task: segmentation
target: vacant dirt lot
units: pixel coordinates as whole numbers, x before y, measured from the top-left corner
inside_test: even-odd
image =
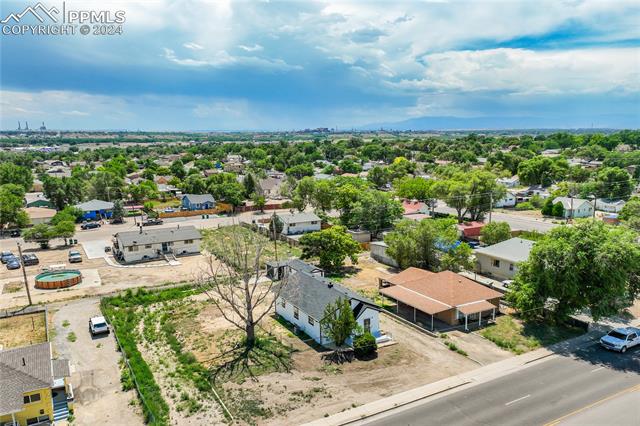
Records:
[[[133,267],[118,267],[109,265],[103,258],[97,259],[88,259],[81,244],[72,248],[79,251],[83,256],[83,261],[79,263],[69,264],[67,259],[69,247],[43,250],[28,245],[24,252],[34,253],[38,256],[40,264],[26,267],[33,302],[54,302],[78,297],[99,295],[130,288],[161,285],[171,282],[184,282],[196,279],[202,270],[208,267],[206,257],[202,255],[179,257],[180,265],[169,265],[163,261],[153,262],[137,265]],[[97,276],[101,284],[96,286],[83,283],[78,286],[60,290],[37,290],[34,286],[34,276],[38,274],[43,266],[65,264],[69,268],[78,269],[87,277]],[[22,269],[1,272],[0,279],[0,309],[26,305],[27,301],[26,291],[23,284]]]
[[[290,359],[288,368],[273,366],[259,366],[267,370],[251,379],[247,376],[239,380],[221,381],[226,405],[240,411],[240,415],[251,416],[257,424],[277,425],[298,424],[351,408],[405,390],[479,367],[478,363],[449,349],[437,338],[433,338],[383,315],[381,319],[381,328],[393,336],[395,344],[380,348],[376,357],[369,360],[358,360],[340,365],[328,364],[322,359],[323,352],[310,342],[304,342],[270,316],[264,318],[263,327],[283,345],[293,350]],[[211,303],[194,300],[182,309],[172,311],[171,320],[177,325],[176,330],[186,350],[192,352],[200,363],[215,371],[223,355],[224,348],[239,336]],[[483,352],[484,345],[494,345],[478,337],[481,343],[473,342],[468,344],[470,351]],[[487,353],[484,360],[501,359],[502,355]],[[157,365],[157,357],[149,357],[149,361]],[[154,372],[164,368],[154,366]]]
[[[5,349],[46,342],[45,313],[41,312],[32,314],[20,315],[4,318],[0,318],[0,347]]]
[[[118,425],[142,425],[143,421],[137,405],[137,399],[134,391],[125,392],[121,390],[119,365],[120,355],[116,348],[116,343],[112,334],[92,337],[88,330],[88,319],[100,315],[99,298],[89,298],[56,305],[57,312],[53,313],[53,323],[55,328],[54,347],[57,356],[69,359],[72,365],[71,381],[75,394],[75,425],[85,425],[109,424]],[[68,337],[73,332],[77,339],[72,342]]]

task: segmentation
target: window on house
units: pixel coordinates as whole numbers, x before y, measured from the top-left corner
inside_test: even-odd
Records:
[[[509,264],[509,269],[510,271],[514,271],[514,264],[512,263]]]
[[[299,319],[299,310],[296,306],[294,309],[294,317],[295,319]]]
[[[282,308],[286,308],[286,302],[283,298],[281,301],[281,304]]]
[[[364,328],[363,326],[365,332],[370,333],[371,331],[371,319],[369,318],[365,318],[363,324],[364,324]]]
[[[296,225],[296,223],[292,223],[288,226],[293,227],[297,226]]]
[[[185,240],[184,243],[187,244],[192,244],[193,242],[193,240],[191,239],[187,240]]]
[[[24,396],[24,403],[26,404],[35,402],[40,401],[41,397],[39,393],[35,394],[29,395]]]
[[[151,249],[152,247],[152,245],[151,244],[147,244],[146,246],[145,244],[145,249]]]
[[[500,261],[498,259],[494,259],[492,263],[493,265],[493,267],[498,268],[500,267]]]
[[[308,323],[313,326],[315,323],[315,321],[313,317],[309,316],[308,317]]]
[[[315,224],[319,223],[316,221],[312,221],[311,224],[315,225]]]
[[[129,252],[137,252],[139,249],[139,247],[137,246],[129,246],[128,249]]]

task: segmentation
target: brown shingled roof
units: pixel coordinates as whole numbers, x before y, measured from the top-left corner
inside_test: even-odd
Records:
[[[431,299],[451,307],[486,300],[498,298],[502,297],[502,294],[451,271],[443,271],[436,273],[412,267],[386,280],[390,283],[396,286],[400,286]],[[413,298],[417,300],[417,295]]]

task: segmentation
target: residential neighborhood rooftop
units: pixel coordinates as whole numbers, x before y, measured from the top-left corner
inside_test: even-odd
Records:
[[[200,231],[195,226],[189,225],[191,226],[186,226],[170,228],[165,228],[137,231],[128,231],[116,233],[114,237],[122,242],[123,246],[132,246],[184,240],[201,239]]]
[[[475,249],[475,253],[485,254],[494,257],[513,262],[519,262],[527,260],[530,252],[535,242],[533,241],[516,237],[490,246]]]
[[[289,224],[292,223],[298,223],[305,222],[318,221],[322,220],[314,213],[300,212],[302,213],[281,213],[277,215],[283,223]]]
[[[108,210],[113,209],[114,203],[101,200],[94,199],[89,201],[78,204],[75,206],[85,212],[97,211],[102,210]]]

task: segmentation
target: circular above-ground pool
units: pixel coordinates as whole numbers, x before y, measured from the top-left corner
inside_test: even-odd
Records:
[[[78,284],[82,281],[82,276],[80,270],[60,270],[56,271],[49,271],[38,274],[35,278],[35,287],[39,289],[55,289],[66,288]]]

